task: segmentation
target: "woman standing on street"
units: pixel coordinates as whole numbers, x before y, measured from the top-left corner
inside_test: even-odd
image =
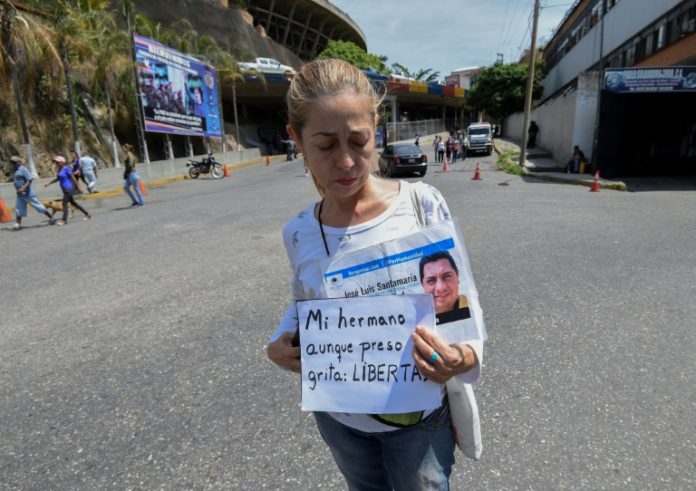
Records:
[[[81,206],[75,200],[73,196],[81,191],[77,181],[70,167],[66,165],[66,159],[62,156],[55,156],[53,162],[57,165],[58,169],[56,174],[56,178],[45,184],[44,188],[59,181],[63,196],[62,204],[63,208],[63,218],[56,223],[58,225],[66,225],[68,217],[69,205],[72,205],[83,213],[85,216],[84,220],[89,220],[92,216]]]
[[[124,162],[124,186],[123,188],[130,198],[131,200],[131,206],[144,206],[144,202],[140,187],[140,177],[136,170],[136,166],[137,160],[135,156],[132,152],[133,146],[125,142],[122,147],[123,151],[126,155]],[[135,196],[131,190],[132,186]]]
[[[381,179],[374,174],[376,160],[375,133],[381,99],[363,73],[348,62],[324,58],[304,65],[292,80],[287,97],[290,136],[299,144],[322,200],[310,205],[284,227],[283,236],[293,275],[292,282],[293,300],[314,299],[321,295],[323,280],[321,260],[336,253],[348,252],[400,237],[420,229],[411,186],[408,182]],[[321,434],[351,490],[449,490],[449,478],[454,460],[454,441],[448,405],[444,398],[442,406],[406,423],[394,424],[367,414],[315,412],[314,417]],[[478,378],[481,349],[462,344],[448,345],[429,329],[413,326],[414,362],[420,372],[430,380],[442,384],[455,375],[466,378],[468,384]],[[297,373],[301,372],[300,348],[292,345],[293,335],[298,325],[293,301],[267,345],[268,358],[280,366]],[[449,210],[441,194],[433,187],[424,185],[418,198],[430,224],[450,218]]]

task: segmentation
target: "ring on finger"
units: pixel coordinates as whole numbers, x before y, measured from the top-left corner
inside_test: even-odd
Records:
[[[440,357],[439,353],[435,351],[434,351],[430,357],[429,361],[430,361],[431,364],[436,362]]]

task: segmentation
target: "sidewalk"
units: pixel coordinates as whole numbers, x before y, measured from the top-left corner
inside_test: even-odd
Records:
[[[137,164],[136,168],[144,185],[148,187],[155,187],[165,185],[177,181],[188,179],[187,157],[170,160],[154,161],[148,164],[142,163]],[[99,169],[97,184],[98,193],[80,195],[77,200],[93,200],[123,194],[123,168],[110,168]],[[248,150],[221,152],[214,154],[217,161],[225,165],[232,170],[252,165],[265,163],[265,157],[261,156],[257,148]],[[61,199],[61,190],[56,184],[46,189],[42,186],[53,178],[41,178],[34,180],[32,186],[39,200]],[[0,196],[5,202],[8,207],[13,207],[16,199],[16,192],[11,181],[6,183],[0,183]],[[198,155],[191,158],[191,160],[201,160],[205,155]],[[282,156],[270,156],[272,161]]]
[[[588,173],[578,174],[564,173],[565,166],[554,160],[550,152],[538,147],[533,149],[528,150],[525,165],[525,177],[567,184],[583,185],[590,187],[594,181],[594,176]],[[512,139],[499,137],[494,140],[495,151],[499,155],[505,152],[511,151],[519,155],[520,151],[520,144]],[[606,179],[599,177],[599,188],[627,191],[627,186],[623,181]]]

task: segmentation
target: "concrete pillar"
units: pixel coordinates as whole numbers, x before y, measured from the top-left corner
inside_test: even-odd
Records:
[[[595,71],[593,72],[584,72],[579,74],[577,84],[577,95],[572,137],[573,139],[573,145],[578,145],[588,158],[591,158],[595,125],[598,124],[597,117],[597,107],[600,91],[600,85],[601,79],[600,72]],[[571,152],[572,147],[566,151]]]
[[[394,142],[398,137],[397,127],[398,117],[398,104],[396,95],[390,95],[389,98],[391,107],[392,119],[392,131],[388,139],[389,142]]]

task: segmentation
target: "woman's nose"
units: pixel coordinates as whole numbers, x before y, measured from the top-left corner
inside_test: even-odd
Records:
[[[346,170],[352,168],[355,164],[354,160],[350,152],[346,146],[340,145],[339,152],[337,156],[338,160],[338,165],[342,168]]]

